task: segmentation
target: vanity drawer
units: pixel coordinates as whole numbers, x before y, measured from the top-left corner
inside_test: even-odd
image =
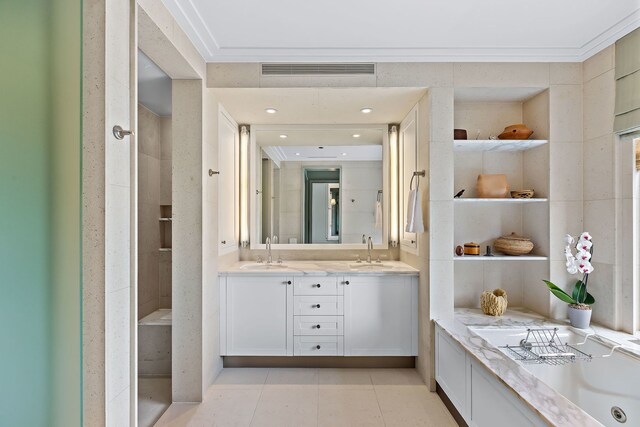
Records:
[[[337,295],[342,294],[343,288],[342,286],[338,286],[338,278],[334,277],[320,276],[316,277],[310,276],[312,277],[301,277],[295,279],[294,288],[294,295]]]
[[[342,336],[294,336],[294,356],[344,356],[344,341]]]
[[[294,296],[294,315],[299,316],[330,316],[343,315],[343,296]]]
[[[344,334],[344,329],[343,316],[294,316],[294,335],[321,336],[335,336]]]

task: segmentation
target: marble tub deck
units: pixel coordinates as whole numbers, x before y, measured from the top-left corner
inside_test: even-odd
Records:
[[[452,318],[434,320],[448,335],[456,341],[508,388],[512,390],[516,396],[550,425],[561,427],[602,427],[602,425],[582,409],[542,381],[494,346],[475,334],[471,328],[524,328],[547,327],[554,325],[567,327],[568,324],[547,319],[526,310],[508,310],[503,317],[486,316],[478,309],[456,309]],[[628,342],[633,336],[594,325],[589,332],[593,332],[616,343],[624,343],[627,348],[621,350],[640,356],[640,347]]]

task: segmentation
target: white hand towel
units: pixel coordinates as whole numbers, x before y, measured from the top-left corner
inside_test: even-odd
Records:
[[[419,233],[424,232],[424,225],[423,223],[422,212],[421,193],[417,190],[411,190],[408,199],[407,214],[405,231],[412,233]]]
[[[381,201],[376,201],[375,210],[375,228],[378,229],[382,229],[382,205]]]

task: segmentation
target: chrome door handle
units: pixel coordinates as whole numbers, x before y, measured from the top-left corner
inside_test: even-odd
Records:
[[[117,140],[121,140],[126,136],[133,136],[134,132],[130,130],[126,130],[124,129],[119,125],[115,125],[112,130],[114,136]]]

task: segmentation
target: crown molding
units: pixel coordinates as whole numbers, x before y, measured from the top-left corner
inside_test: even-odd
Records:
[[[449,48],[375,48],[371,49],[355,48],[268,48],[225,46],[220,45],[200,13],[194,5],[192,0],[162,0],[166,6],[176,19],[207,63],[221,63],[236,62],[245,63],[268,62],[582,62],[613,43],[617,40],[640,26],[640,7],[634,12],[580,46],[552,47],[539,46],[535,47],[508,47],[492,46],[480,48],[463,47]]]

